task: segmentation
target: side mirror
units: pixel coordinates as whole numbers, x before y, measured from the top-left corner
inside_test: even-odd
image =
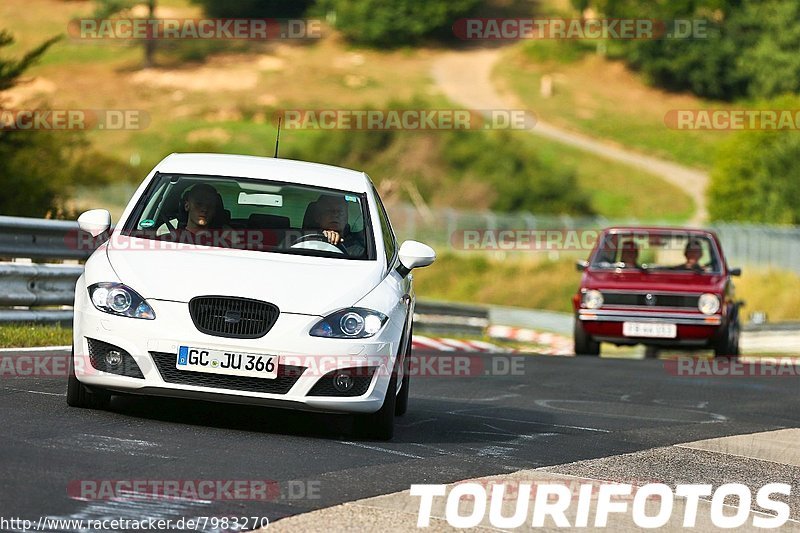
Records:
[[[582,272],[586,270],[589,266],[589,262],[585,260],[580,260],[576,262],[576,269],[578,272]]]
[[[729,275],[737,277],[742,275],[742,269],[740,268],[733,268],[729,270]]]
[[[82,213],[78,219],[78,223],[81,230],[90,234],[94,237],[96,237],[106,232],[111,226],[111,216],[108,210],[101,209],[95,209]]]
[[[400,264],[397,269],[401,276],[405,277],[412,269],[428,266],[433,263],[436,257],[435,251],[429,246],[419,242],[410,240],[402,243],[399,252],[399,256]]]

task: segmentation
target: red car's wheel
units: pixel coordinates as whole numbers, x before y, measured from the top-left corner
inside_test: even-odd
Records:
[[[578,319],[576,318],[574,326],[574,350],[576,355],[581,356],[600,356],[600,342],[595,341],[585,332]]]
[[[740,333],[740,324],[738,316],[738,310],[734,310],[733,314],[725,327],[721,332],[714,346],[714,353],[715,357],[722,357],[735,358],[740,355],[739,341]]]

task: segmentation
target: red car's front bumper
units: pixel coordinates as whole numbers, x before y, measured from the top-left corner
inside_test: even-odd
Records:
[[[576,317],[584,331],[596,341],[607,342],[617,344],[644,344],[664,346],[675,346],[702,347],[707,346],[716,339],[724,321],[721,315],[705,315],[701,313],[659,312],[650,312],[619,310],[597,310],[579,309]],[[632,337],[623,335],[623,326],[624,322],[675,324],[677,328],[677,336],[672,338]]]

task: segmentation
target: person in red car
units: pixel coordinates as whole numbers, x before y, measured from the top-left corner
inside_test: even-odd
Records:
[[[622,243],[620,255],[620,262],[624,263],[626,268],[638,268],[639,266],[638,262],[639,249],[635,242],[629,240]]]

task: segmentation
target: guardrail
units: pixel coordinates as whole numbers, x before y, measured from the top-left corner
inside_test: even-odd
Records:
[[[75,282],[84,269],[80,264],[57,265],[1,261],[10,259],[27,258],[33,260],[86,260],[93,250],[86,244],[94,241],[80,230],[76,222],[0,216],[0,322],[65,322],[71,320],[71,310],[58,308],[73,304]],[[567,217],[535,217],[529,214],[511,215],[461,212],[447,209],[423,216],[410,206],[394,205],[391,210],[397,233],[404,238],[418,238],[442,246],[449,246],[453,231],[467,228],[588,229],[611,224],[604,219],[571,219]],[[777,267],[800,272],[800,228],[727,224],[714,227],[718,232],[731,262]],[[487,312],[479,306],[456,306],[431,302],[419,302],[417,312],[420,324],[429,330],[479,334],[489,321]]]
[[[72,310],[60,307],[73,305],[76,281],[83,271],[83,265],[46,264],[15,262],[0,262],[0,323],[67,323],[72,321]],[[79,239],[82,235],[77,222],[46,220],[27,218],[0,216],[0,257],[6,260],[24,258],[35,260],[85,260],[93,251],[78,246]]]
[[[611,221],[602,217],[537,216],[530,213],[496,213],[488,211],[476,211],[445,209],[430,211],[420,210],[408,204],[395,204],[387,206],[395,231],[404,239],[420,240],[441,250],[459,251],[464,248],[457,237],[466,230],[513,231],[552,231],[564,233],[570,231],[580,232],[597,230],[614,225],[639,225],[638,221]],[[776,226],[745,224],[729,224],[715,223],[707,227],[718,234],[729,263],[733,266],[753,265],[780,269],[800,273],[800,226]],[[538,253],[548,255],[561,252],[556,244],[556,249],[545,247],[538,249],[505,250],[498,253],[505,255]],[[571,247],[569,257],[576,256],[586,257],[590,251]],[[664,226],[677,226],[673,222]]]
[[[469,305],[417,300],[415,308],[414,318],[415,328],[419,331],[434,333],[443,333],[473,335],[481,336],[489,325],[489,309],[484,306]]]
[[[30,218],[0,216],[0,257],[9,258],[54,259],[61,260],[65,259],[86,260],[93,250],[81,248],[77,244],[82,234],[77,222],[49,220]]]

